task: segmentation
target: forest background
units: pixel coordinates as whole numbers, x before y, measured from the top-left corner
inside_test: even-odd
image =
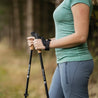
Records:
[[[29,49],[27,46],[27,39],[26,41],[27,36],[30,36],[31,31],[34,31],[38,33],[46,38],[51,38],[55,36],[54,24],[53,17],[53,12],[55,9],[62,1],[58,0],[0,0],[0,98],[23,98],[24,96],[25,89],[26,83],[26,78],[28,69],[29,55],[30,54]],[[90,51],[94,59],[94,64],[95,64],[93,73],[91,76],[89,83],[89,92],[90,98],[98,98],[98,0],[93,0],[93,11],[90,23],[90,30],[88,40],[89,51]],[[34,51],[32,61],[31,72],[30,76],[29,91],[29,97],[27,98],[45,98],[45,92],[43,79],[41,70],[39,57],[36,51]],[[55,56],[54,49],[49,50],[51,51],[45,52],[47,51],[42,51],[42,54],[46,73],[48,85],[48,89],[50,87],[52,76],[56,67],[56,60]]]

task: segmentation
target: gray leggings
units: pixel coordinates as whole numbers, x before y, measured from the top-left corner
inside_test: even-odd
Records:
[[[66,62],[58,64],[58,65],[54,73],[52,81],[49,92],[49,98],[89,98],[88,91],[88,81],[91,74],[93,70],[94,64],[93,65],[93,60],[88,60],[86,61],[78,61]]]

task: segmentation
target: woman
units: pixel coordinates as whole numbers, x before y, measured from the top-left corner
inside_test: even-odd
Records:
[[[49,48],[55,48],[56,56],[58,65],[54,73],[51,86],[50,85],[49,96],[51,98],[89,98],[88,91],[88,81],[91,74],[93,70],[93,60],[91,55],[88,50],[87,43],[88,34],[89,30],[89,22],[92,11],[92,1],[90,0],[64,0],[55,10],[53,14],[54,21],[55,23],[56,34],[55,38],[51,38],[51,41],[49,42],[48,43]],[[37,50],[41,49],[45,49],[45,45],[43,45],[43,41],[40,39],[34,39],[34,37],[28,37],[28,42],[29,46],[34,45],[35,49]]]

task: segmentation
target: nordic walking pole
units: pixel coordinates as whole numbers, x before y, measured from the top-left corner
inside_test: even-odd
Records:
[[[26,97],[24,98],[27,98],[28,94],[28,90],[29,80],[30,75],[31,63],[33,50],[33,46],[31,46],[30,49],[30,53],[29,64],[27,77],[26,87],[24,96]]]
[[[44,67],[43,62],[41,50],[38,50],[38,52],[40,59],[41,67],[43,76],[45,88],[47,98],[49,98],[48,90],[46,78]],[[33,32],[31,32],[31,35],[34,36],[35,34],[35,38],[38,39],[38,34]]]
[[[42,72],[44,81],[45,89],[47,98],[49,98],[48,90],[46,78],[45,73],[43,62],[42,55],[40,50],[38,50],[38,52],[40,59]]]

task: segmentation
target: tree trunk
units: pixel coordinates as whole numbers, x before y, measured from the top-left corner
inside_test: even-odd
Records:
[[[27,0],[27,16],[26,14],[27,18],[27,36],[30,36],[30,32],[32,32],[32,30],[35,30],[33,29],[34,27],[33,23],[34,24],[33,18],[34,14],[33,16],[33,9],[32,11],[33,7],[33,1],[35,0]]]
[[[19,13],[18,2],[18,0],[12,0],[13,2],[12,1],[13,5],[13,23],[12,21],[13,25],[12,23],[13,27],[13,28],[12,32],[13,30],[12,34],[13,46],[14,47],[19,49],[21,46],[21,40],[20,27]]]

